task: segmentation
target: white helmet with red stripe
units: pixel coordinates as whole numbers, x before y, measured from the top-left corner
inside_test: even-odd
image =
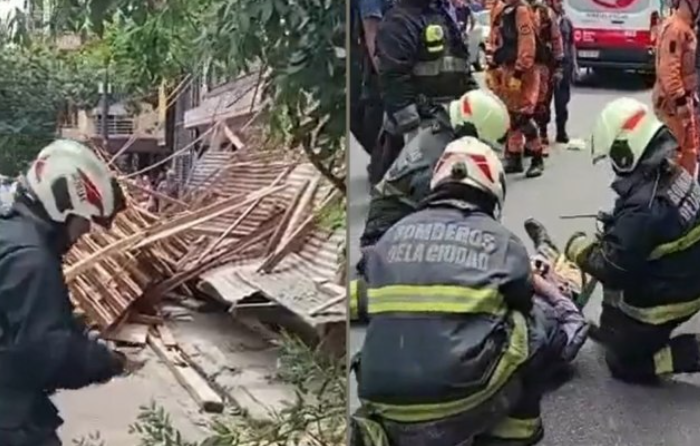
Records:
[[[502,163],[492,148],[480,140],[473,137],[463,137],[449,143],[435,167],[431,181],[431,189],[448,182],[454,182],[464,184],[481,190],[491,195],[496,199],[499,209],[503,208],[506,192],[505,174]]]
[[[624,97],[612,101],[604,107],[594,127],[591,140],[591,151],[594,164],[604,158],[609,158],[614,171],[618,174],[624,174],[633,172],[645,152],[649,144],[662,128],[663,124],[658,120],[652,110],[645,104],[635,99]]]
[[[456,129],[467,126],[472,128],[473,135],[486,142],[493,145],[498,145],[500,140],[504,138],[510,126],[509,113],[504,103],[497,97],[487,90],[477,89],[464,94],[461,98],[450,103],[449,112],[452,126]]]
[[[50,218],[56,222],[64,223],[71,214],[102,225],[108,224],[122,205],[123,197],[106,164],[88,147],[76,141],[70,140],[57,140],[42,149],[26,174],[27,186],[40,202]]]

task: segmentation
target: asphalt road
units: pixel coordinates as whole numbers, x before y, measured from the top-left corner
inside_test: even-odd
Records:
[[[611,379],[605,367],[600,349],[589,340],[576,360],[576,377],[546,397],[543,406],[546,435],[540,446],[696,446],[700,444],[700,377],[682,376],[662,387],[654,389],[629,386]],[[524,240],[528,240],[521,224],[528,216],[535,216],[547,226],[555,239],[562,244],[574,230],[594,230],[592,220],[560,220],[559,215],[592,213],[610,207],[612,196],[608,189],[612,175],[604,165],[592,166],[589,151],[554,150],[547,162],[547,169],[543,177],[531,181],[515,177],[510,178],[503,222]],[[650,103],[650,91],[637,76],[628,74],[605,79],[587,78],[574,90],[570,109],[569,132],[572,137],[587,139],[597,114],[608,101],[621,96],[630,96]],[[352,266],[357,261],[359,240],[368,206],[368,186],[366,178],[367,157],[357,142],[352,140],[350,151],[350,202],[348,212],[351,245],[350,256]],[[364,333],[362,327],[352,327],[349,347],[354,352],[360,349]],[[594,319],[599,311],[600,297],[590,301],[585,311]],[[355,383],[352,378],[351,407],[357,407]],[[684,330],[699,331],[700,321],[694,320]]]

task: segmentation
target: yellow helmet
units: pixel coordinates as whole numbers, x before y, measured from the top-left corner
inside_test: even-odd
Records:
[[[510,121],[508,111],[504,103],[497,97],[489,91],[479,89],[470,91],[457,100],[450,102],[449,110],[451,125],[456,129],[466,126],[472,127],[474,136],[494,146],[499,146],[499,140],[503,139],[510,126]]]
[[[645,152],[648,145],[663,127],[661,123],[647,105],[635,99],[624,97],[612,101],[604,107],[594,127],[591,139],[591,151],[594,164],[604,158],[609,158],[613,169],[618,174],[625,174],[634,171]]]

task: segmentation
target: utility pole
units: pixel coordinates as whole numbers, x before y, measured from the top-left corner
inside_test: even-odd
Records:
[[[101,130],[105,148],[109,151],[108,147],[109,139],[109,129],[108,125],[109,111],[109,94],[111,90],[109,83],[109,62],[105,63],[104,78],[101,84],[100,82],[99,92],[102,97],[102,109],[101,113],[102,117],[102,128]]]

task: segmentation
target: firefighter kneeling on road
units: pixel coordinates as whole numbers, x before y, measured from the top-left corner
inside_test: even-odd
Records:
[[[535,66],[536,44],[536,26],[534,14],[531,7],[522,0],[508,0],[497,3],[491,14],[491,30],[488,59],[490,64],[487,74],[487,85],[492,85],[506,104],[511,115],[511,130],[508,137],[504,169],[506,173],[520,173],[524,171],[523,160],[525,149],[532,155],[531,163],[526,173],[526,177],[540,177],[544,169],[542,146],[537,127],[533,119],[537,100],[539,95],[539,72]]]
[[[505,135],[509,126],[509,116],[504,104],[495,96],[484,90],[474,90],[463,95],[460,99],[451,102],[448,109],[438,114],[433,125],[423,129],[403,149],[381,182],[372,189],[370,206],[364,232],[360,241],[361,247],[371,246],[395,223],[407,215],[415,211],[418,205],[429,193],[433,168],[449,143],[462,136],[474,136],[495,147]]]
[[[62,421],[49,397],[57,390],[82,388],[92,384],[103,383],[118,375],[135,369],[137,364],[90,337],[71,314],[73,309],[63,274],[62,256],[94,225],[109,227],[117,214],[126,207],[121,187],[112,177],[108,167],[88,147],[71,140],[59,140],[44,148],[17,186],[14,201],[4,203],[0,212],[0,371],[0,445],[5,446],[60,446],[61,442],[56,433]]]
[[[432,192],[419,210],[391,227],[367,254],[366,275],[366,312],[370,320],[362,350],[354,368],[358,378],[358,394],[363,405],[353,417],[353,444],[366,446],[405,445],[439,446],[464,444],[493,445],[506,441],[513,445],[534,445],[544,436],[540,413],[540,403],[547,372],[573,359],[584,339],[570,339],[557,320],[534,303],[533,273],[527,251],[522,242],[498,221],[505,198],[505,174],[496,153],[487,145],[472,137],[464,137],[449,144],[436,166],[431,183]]]
[[[675,9],[671,16],[662,23],[657,42],[656,70],[657,76],[652,95],[655,112],[661,121],[667,126],[678,142],[680,149],[677,162],[692,175],[696,175],[698,151],[698,142],[697,94],[698,84],[695,63],[697,42],[694,30],[700,9],[700,0],[675,0]]]
[[[658,120],[647,106],[632,98],[620,98],[605,107],[594,128],[592,143],[594,162],[605,157],[609,158],[616,177],[611,186],[617,197],[612,213],[601,218],[600,235],[590,239],[583,233],[574,234],[566,245],[565,254],[584,271],[600,281],[605,290],[597,339],[606,347],[606,360],[612,375],[618,379],[635,383],[656,383],[660,377],[678,373],[692,373],[700,371],[700,353],[697,334],[684,334],[671,337],[673,330],[696,314],[700,308],[700,242],[700,188],[694,178],[684,169],[675,163],[678,145],[667,127]]]

